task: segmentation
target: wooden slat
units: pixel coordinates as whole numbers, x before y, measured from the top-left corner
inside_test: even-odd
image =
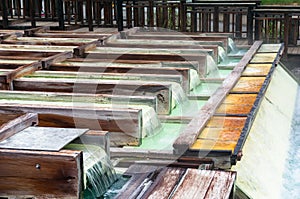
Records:
[[[243,128],[246,121],[246,117],[231,117],[217,116],[213,116],[207,124],[207,127],[212,128],[220,128],[222,127],[224,129],[234,129],[239,128],[237,129]]]
[[[148,199],[158,199],[156,198],[164,199],[168,199],[176,185],[178,184],[184,172],[184,169],[176,168],[167,168],[162,171],[163,175],[163,176],[156,181],[154,182],[153,189],[148,191],[148,193],[145,193],[144,197]]]
[[[270,63],[272,64],[277,56],[277,53],[257,53],[253,58],[251,61],[251,63]]]
[[[240,79],[235,86],[231,91],[233,93],[258,93],[260,90],[265,80],[265,77],[241,77]]]
[[[231,151],[233,152],[237,143],[236,141],[227,141],[221,140],[221,141],[201,139],[197,139],[190,148],[190,150],[197,150],[197,151],[201,150],[205,150],[212,151],[212,150],[217,151]]]
[[[122,109],[104,108],[100,108],[94,107],[93,109],[88,107],[84,108],[80,107],[79,108],[70,106],[42,105],[31,104],[11,103],[0,103],[0,110],[11,111],[19,111],[37,113],[39,114],[39,118],[43,119],[40,124],[41,126],[45,126],[45,120],[49,124],[55,126],[61,126],[65,125],[68,127],[72,127],[88,128],[94,130],[101,130],[113,132],[126,132],[126,134],[138,139],[141,138],[142,118],[142,114],[140,109]]]
[[[237,174],[233,172],[215,171],[214,177],[208,190],[205,197],[207,199],[211,199],[220,198],[229,199],[234,188],[234,184],[236,177]]]
[[[59,92],[76,93],[103,94],[111,94],[137,96],[143,95],[150,96],[156,96],[159,98],[157,102],[158,104],[158,112],[161,114],[169,114],[171,110],[172,105],[171,94],[171,84],[165,83],[140,82],[136,81],[125,81],[125,82],[114,80],[104,80],[100,81],[96,80],[80,80],[62,79],[40,78],[21,78],[14,81],[13,84],[14,90],[33,91]]]
[[[1,195],[23,196],[33,195],[40,198],[54,197],[63,198],[79,198],[83,187],[83,170],[82,153],[79,151],[73,151],[63,150],[59,152],[41,152],[33,151],[11,150],[0,149],[0,191]]]
[[[245,70],[242,75],[243,76],[267,76],[267,75],[269,72],[272,66],[272,64],[248,64]]]
[[[209,140],[213,140],[221,142],[222,141],[234,141],[236,142],[239,138],[243,127],[239,129],[232,129],[214,128],[205,128],[201,133],[198,138],[198,139]]]
[[[22,115],[6,123],[1,125],[0,130],[0,141],[2,141],[19,132],[30,126],[37,124],[38,124],[38,118],[37,114],[33,113],[29,113]]]
[[[214,172],[213,171],[201,170],[188,169],[182,179],[181,183],[175,192],[172,198],[176,199],[180,199],[188,197],[191,199],[194,199],[205,198],[206,192],[208,189],[214,176]]]

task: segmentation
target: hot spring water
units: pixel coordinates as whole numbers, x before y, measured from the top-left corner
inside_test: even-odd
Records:
[[[251,198],[270,198],[275,199],[283,198],[299,198],[299,193],[292,197],[290,190],[296,191],[295,187],[299,184],[299,175],[295,173],[300,170],[296,167],[297,161],[297,157],[291,155],[296,154],[299,149],[299,144],[295,143],[289,143],[289,139],[296,140],[296,137],[290,137],[290,134],[294,110],[294,105],[296,100],[298,84],[288,75],[282,67],[278,65],[274,72],[271,82],[263,99],[248,136],[243,149],[243,157],[233,169],[238,173],[236,185],[247,195]],[[281,198],[281,191],[284,184],[287,192]],[[295,144],[289,155],[288,152],[292,144]],[[288,167],[286,164],[287,157],[289,161]],[[295,128],[298,124],[294,123]],[[294,120],[299,113],[295,115]],[[286,180],[282,177],[285,176]]]
[[[228,38],[228,45],[230,53],[234,54],[238,53],[239,50],[236,46],[233,40],[234,39]]]
[[[290,140],[289,138],[290,143],[288,155],[285,166],[283,186],[282,195],[281,193],[282,198],[288,198],[292,199],[299,198],[300,194],[300,85],[298,88],[298,92],[294,115],[292,125],[292,130],[290,136]]]
[[[100,147],[92,145],[76,144],[70,144],[65,147],[65,149],[79,150],[83,151],[83,155],[84,183],[84,198],[97,198],[103,195],[112,184],[117,180],[117,176],[115,171],[105,151]]]

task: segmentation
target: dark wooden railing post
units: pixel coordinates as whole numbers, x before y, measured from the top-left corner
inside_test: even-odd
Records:
[[[122,8],[123,0],[117,0],[117,21],[118,31],[122,31],[124,30],[123,23],[123,10]]]
[[[3,28],[8,28],[8,12],[7,8],[8,9],[7,5],[7,1],[6,0],[2,0],[1,2],[2,10],[3,8],[2,13],[2,17],[3,21],[2,19],[2,24]]]
[[[63,2],[63,0],[57,0],[57,13],[59,24],[59,28],[60,30],[64,30],[65,29],[64,18]]]
[[[214,7],[213,22],[213,31],[215,32],[219,32],[219,7],[217,6]]]
[[[185,3],[186,5],[186,0],[180,0],[180,29],[183,33],[184,32],[186,31],[186,7]]]
[[[289,27],[290,29],[289,22],[289,15],[288,13],[284,13],[284,55],[288,55],[287,54],[289,39]]]
[[[30,0],[30,12],[31,24],[31,28],[36,28],[35,12],[36,10],[36,4],[35,0]]]
[[[87,0],[86,3],[86,9],[88,24],[89,31],[93,31],[93,17],[92,8],[92,4],[91,0]]]
[[[251,45],[253,44],[253,27],[254,29],[253,24],[254,26],[253,20],[254,16],[253,11],[253,7],[248,7],[247,22],[247,30],[248,44]]]

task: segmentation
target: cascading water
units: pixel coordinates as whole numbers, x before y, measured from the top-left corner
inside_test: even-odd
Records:
[[[190,90],[192,90],[196,88],[201,83],[199,75],[197,71],[193,69],[190,69],[190,76],[189,74],[190,82]]]
[[[188,100],[188,99],[183,89],[180,84],[176,83],[172,83],[172,108],[174,108],[178,105],[179,105],[183,103],[187,100]]]
[[[208,55],[207,58],[207,77],[219,77],[219,72],[217,64],[213,58],[213,57]],[[225,54],[224,56],[228,57],[227,56],[225,50],[221,47],[223,50]]]
[[[143,126],[142,131],[143,137],[148,136],[148,137],[154,135],[158,132],[159,132],[162,126],[162,125],[158,117],[156,111],[151,107],[144,106],[142,111],[143,119]]]
[[[79,150],[83,151],[84,176],[84,198],[97,198],[102,196],[113,183],[117,180],[117,176],[115,171],[105,151],[100,147],[92,145],[76,144],[71,143],[63,148],[73,150]]]
[[[265,198],[280,199],[281,192],[283,184],[283,175],[286,171],[285,164],[286,158],[288,157],[289,143],[289,139],[293,117],[294,107],[297,95],[297,91],[298,85],[279,64],[274,72],[272,79],[263,99],[244,146],[243,147],[243,158],[232,169],[237,171],[238,175],[236,185],[238,187],[247,195],[251,198]],[[289,198],[289,194],[282,198]]]
[[[281,193],[282,198],[288,198],[292,199],[297,198],[300,196],[300,143],[300,90],[300,85],[298,88],[298,94],[296,103],[294,116],[292,125],[292,129],[290,137],[290,144],[288,156],[286,163],[285,170],[283,177],[284,177],[282,195]]]
[[[221,63],[219,62],[224,62],[228,60],[228,57],[225,50],[222,46],[218,46],[218,60],[219,58],[218,62]]]
[[[237,51],[239,51],[234,42],[233,39],[229,38],[228,39],[228,48],[229,46],[230,53],[235,54],[239,52]]]

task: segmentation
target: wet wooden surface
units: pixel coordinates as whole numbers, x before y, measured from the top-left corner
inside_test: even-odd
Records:
[[[79,151],[73,151],[63,150],[59,152],[43,152],[19,150],[10,150],[0,149],[0,175],[1,179],[0,184],[0,191],[1,195],[18,195],[20,196],[33,195],[40,198],[52,197],[54,195],[58,198],[79,198],[81,192],[83,188],[82,179],[83,175],[82,160],[82,153]]]
[[[253,108],[255,101],[257,100],[258,94],[262,88],[267,76],[271,70],[272,64],[277,61],[277,53],[273,53],[280,50],[277,45],[275,46],[277,51],[274,51],[272,45],[262,45],[262,49],[257,52],[243,71],[238,81],[224,100],[216,110],[214,115],[204,128],[200,133],[197,139],[190,148],[191,151],[212,150],[220,151],[227,150],[234,151],[240,138],[243,129],[246,124],[246,120]],[[270,52],[267,52],[269,48]]]
[[[181,199],[184,198],[196,199],[203,198],[218,198],[229,199],[233,191],[236,177],[236,172],[231,172],[208,170],[189,169],[169,167],[163,167],[134,164],[127,170],[126,175],[132,176],[127,184],[126,189],[121,190],[117,197],[118,198],[126,198],[130,196],[134,196],[134,198],[151,199],[162,198],[160,199],[175,198]],[[148,185],[144,182],[150,183]]]

